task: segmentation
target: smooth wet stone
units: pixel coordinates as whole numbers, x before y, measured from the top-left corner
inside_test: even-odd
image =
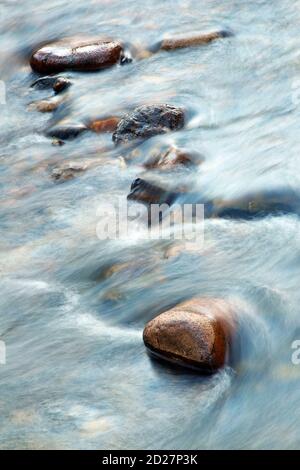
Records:
[[[51,173],[51,177],[56,181],[62,182],[65,181],[73,179],[77,176],[87,170],[87,165],[75,162],[69,162],[64,164],[59,167],[54,168]]]
[[[218,39],[229,37],[233,35],[230,31],[215,31],[217,32],[212,32],[183,37],[176,37],[163,39],[160,43],[158,43],[152,47],[153,51],[160,50],[170,51],[173,50],[190,47],[193,47],[207,44]]]
[[[57,73],[67,70],[88,71],[93,71],[102,69],[113,65],[120,62],[123,50],[122,45],[116,41],[100,39],[82,40],[70,38],[46,45],[35,51],[32,55],[30,61],[31,66],[34,71],[42,74]]]
[[[48,130],[47,129],[46,136],[61,140],[70,140],[75,138],[80,135],[84,132],[88,130],[86,126],[83,124],[60,124],[62,125],[58,125],[54,126]]]
[[[171,309],[159,315],[147,324],[144,330],[143,337],[145,345],[151,353],[166,360],[177,363],[183,366],[196,368],[203,372],[210,373],[214,372],[225,365],[228,357],[229,347],[232,335],[232,321],[233,315],[232,306],[222,299],[210,298],[196,298],[186,302],[182,303]]]
[[[64,77],[58,77],[55,81],[53,85],[53,89],[57,94],[70,87],[72,83],[70,80]]]
[[[171,131],[175,131],[184,127],[184,110],[181,108],[166,104],[156,104],[154,105],[145,105],[137,108],[123,117],[119,123],[113,135],[113,140],[116,144],[125,143],[137,139],[146,139],[158,134],[162,134]]]
[[[114,132],[116,129],[120,120],[120,118],[116,117],[108,117],[110,118],[101,119],[92,121],[88,126],[93,132],[100,133]]]

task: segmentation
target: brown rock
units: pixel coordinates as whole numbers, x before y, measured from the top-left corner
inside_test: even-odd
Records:
[[[180,304],[170,310],[163,313],[155,318],[147,324],[144,330],[143,338],[145,345],[150,351],[156,355],[172,362],[191,367],[196,368],[204,372],[212,373],[224,365],[227,359],[230,340],[233,332],[233,315],[231,305],[222,299],[210,298],[196,298]]]
[[[120,118],[116,117],[112,117],[103,119],[99,120],[96,120],[90,123],[88,127],[93,131],[97,133],[102,133],[113,132],[115,131],[120,120]]]
[[[152,204],[167,204],[171,205],[177,196],[177,194],[167,191],[164,189],[149,182],[148,182],[141,178],[136,178],[131,185],[130,192],[127,196],[128,200],[136,201],[144,204],[148,206]]]
[[[194,35],[189,37],[169,38],[163,40],[160,45],[160,49],[163,50],[168,51],[182,48],[191,47],[202,45],[204,45],[221,38],[233,36],[231,32],[225,31],[218,31],[216,32],[212,32],[204,34]]]
[[[70,80],[64,77],[58,77],[55,81],[53,85],[53,91],[54,89],[55,93],[59,93],[66,89],[70,87],[72,83],[71,82]]]
[[[126,143],[135,139],[146,139],[158,134],[162,134],[167,132],[181,129],[184,125],[184,112],[181,108],[165,104],[155,104],[153,105],[147,105],[139,107],[124,116],[120,121],[113,135],[113,141],[117,144]]]
[[[58,42],[51,43],[40,48],[33,53],[30,60],[30,65],[34,71],[42,74],[55,73],[61,72],[65,70],[92,71],[102,69],[113,65],[120,61],[123,49],[119,42],[106,39],[92,40],[64,39]]]
[[[177,148],[173,146],[165,152],[161,154],[157,154],[153,156],[144,164],[145,168],[150,169],[158,169],[167,170],[172,168],[175,166],[188,166],[192,164],[192,157],[185,151]]]
[[[52,112],[56,110],[60,104],[60,101],[52,100],[40,100],[42,101],[38,101],[31,103],[30,104],[28,107],[29,110],[35,110],[43,113]]]

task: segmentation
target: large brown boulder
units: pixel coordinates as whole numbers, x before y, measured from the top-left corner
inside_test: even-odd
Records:
[[[34,71],[42,74],[57,73],[66,70],[93,71],[105,68],[113,65],[120,61],[122,56],[123,48],[119,42],[106,39],[94,40],[65,39],[60,41],[51,43],[36,50],[32,55],[30,61],[30,65]]]
[[[184,110],[181,108],[166,104],[142,105],[124,116],[119,123],[113,135],[113,140],[116,144],[125,143],[137,139],[146,139],[156,135],[181,129],[184,125]]]
[[[210,298],[196,298],[186,302],[182,303],[171,309],[161,314],[148,323],[144,329],[143,338],[146,347],[155,355],[167,360],[186,366],[196,368],[203,372],[211,373],[222,367],[226,362],[228,355],[228,350],[231,337],[233,333],[233,315],[232,306],[222,299]]]

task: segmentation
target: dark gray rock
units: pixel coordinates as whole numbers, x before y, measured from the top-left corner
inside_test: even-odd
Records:
[[[137,139],[146,139],[158,134],[162,134],[167,132],[181,129],[184,125],[184,112],[181,108],[165,104],[156,104],[154,105],[147,105],[138,107],[132,112],[125,115],[119,123],[116,130],[113,134],[113,140],[116,144],[125,143]]]
[[[87,127],[83,124],[62,124],[60,125],[56,125],[49,129],[46,133],[47,136],[50,137],[63,140],[70,140],[75,138],[84,132],[88,130]]]

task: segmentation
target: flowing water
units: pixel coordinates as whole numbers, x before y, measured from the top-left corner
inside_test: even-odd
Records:
[[[299,290],[300,278],[300,219],[295,215],[270,216],[254,220],[209,219],[205,221],[205,242],[201,249],[183,252],[178,256],[165,256],[173,241],[147,240],[133,232],[128,240],[100,240],[96,234],[99,205],[125,199],[132,180],[143,172],[141,164],[156,146],[173,144],[202,154],[206,161],[195,169],[175,170],[164,177],[171,183],[183,182],[212,198],[242,197],[247,191],[277,188],[297,190],[300,147],[299,135],[300,69],[300,0],[165,0],[122,0],[47,0],[0,0],[1,109],[0,144],[0,199],[1,255],[0,338],[6,344],[6,364],[0,364],[1,448],[45,448],[92,449],[145,448],[149,449],[296,448],[300,446],[300,366],[292,364],[292,342],[300,338]],[[193,295],[216,296],[240,302],[241,350],[237,363],[208,378],[170,368],[150,360],[143,346],[142,333],[145,323],[167,308]],[[235,36],[200,47],[160,53],[97,73],[67,73],[74,84],[64,96],[65,102],[53,116],[33,111],[28,104],[51,95],[48,90],[39,91],[29,87],[36,77],[28,65],[29,52],[38,44],[60,37],[74,35],[109,35],[141,49],[169,34],[173,36],[229,28]],[[102,115],[119,115],[137,105],[159,102],[184,106],[190,119],[183,130],[147,140],[133,152],[113,145],[110,134],[86,133],[61,147],[53,146],[43,132],[62,117],[76,124]],[[68,162],[93,162],[92,167],[72,180],[57,185],[50,176],[53,167]]]

